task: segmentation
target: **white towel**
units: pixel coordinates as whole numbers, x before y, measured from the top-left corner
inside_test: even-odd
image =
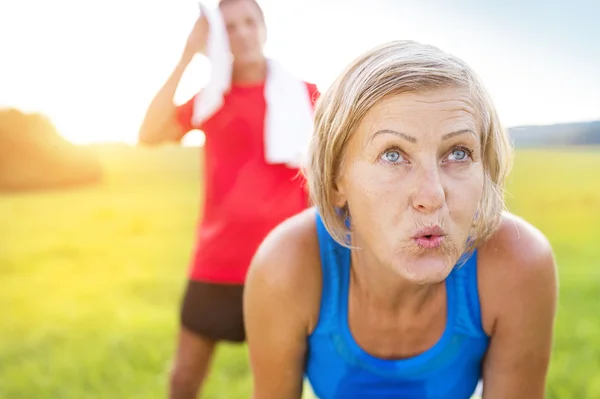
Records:
[[[223,19],[218,9],[208,7],[199,2],[200,12],[206,16],[209,26],[209,33],[206,48],[206,55],[210,62],[211,70],[210,78],[207,84],[202,90],[201,95],[196,97],[194,104],[194,112],[192,118],[192,123],[198,126],[204,121],[211,117],[223,104],[223,94],[229,90],[231,84],[232,62],[227,34]]]
[[[265,159],[267,163],[276,164],[285,164],[291,167],[300,167],[304,165],[308,144],[313,131],[313,111],[312,104],[306,84],[275,60],[268,58],[267,75],[265,86],[265,98],[267,106],[265,118]],[[192,121],[197,126],[214,114],[223,105],[223,96],[229,90],[231,83],[232,63],[226,29],[221,15],[218,9],[212,9],[200,3],[201,12],[207,17],[209,25],[209,34],[207,46],[207,56],[211,65],[211,76],[206,86],[195,100]]]

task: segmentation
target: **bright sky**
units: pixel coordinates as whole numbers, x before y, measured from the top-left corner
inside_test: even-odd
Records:
[[[411,39],[434,44],[463,58],[480,74],[494,98],[502,119],[506,125],[539,124],[600,119],[600,0],[503,0],[425,0],[414,2],[395,0],[259,0],[265,10],[269,31],[267,54],[281,60],[303,78],[318,84],[322,92],[350,60],[370,47],[392,39]],[[75,143],[106,141],[135,142],[138,128],[148,103],[175,65],[197,13],[196,1],[190,0],[3,0],[0,4],[0,105],[47,113],[66,138]],[[182,102],[198,90],[207,77],[206,64],[200,58],[188,71],[175,100]]]

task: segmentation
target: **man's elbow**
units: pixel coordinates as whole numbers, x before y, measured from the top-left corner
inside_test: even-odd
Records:
[[[143,127],[139,130],[138,135],[138,144],[149,146],[155,146],[163,143],[167,141],[171,141],[173,133],[171,129],[167,126],[162,126],[160,127]]]
[[[161,140],[160,140],[158,135],[154,132],[146,130],[140,130],[138,133],[138,145],[152,146],[160,144]]]

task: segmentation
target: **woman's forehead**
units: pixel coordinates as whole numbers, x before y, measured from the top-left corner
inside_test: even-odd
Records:
[[[388,95],[377,101],[369,111],[375,111],[381,114],[387,112],[395,111],[396,112],[403,111],[412,112],[421,109],[426,112],[444,111],[453,110],[461,110],[475,113],[475,108],[469,90],[461,88],[451,88],[446,88],[418,91],[413,91]]]
[[[469,95],[468,91],[460,89],[441,89],[430,91],[405,93],[387,96],[376,103],[366,112],[365,116],[359,125],[359,130],[372,130],[376,128],[388,128],[392,126],[418,129],[434,125],[451,127],[455,125],[471,125],[464,127],[476,128],[478,115]]]

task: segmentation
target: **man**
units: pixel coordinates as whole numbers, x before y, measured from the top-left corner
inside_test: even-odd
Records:
[[[149,144],[180,140],[188,131],[197,128],[205,132],[204,161],[205,202],[202,221],[198,229],[196,250],[191,265],[188,284],[183,301],[178,346],[171,375],[169,398],[174,399],[188,399],[197,397],[208,371],[215,344],[220,341],[245,342],[242,303],[244,278],[255,250],[271,229],[285,219],[308,207],[308,196],[299,177],[298,169],[281,164],[272,164],[265,161],[264,138],[266,107],[264,89],[268,70],[263,48],[266,38],[266,29],[262,11],[255,0],[220,0],[219,7],[225,25],[233,58],[231,88],[226,94],[222,107],[200,126],[193,126],[194,98],[178,108],[174,105],[173,98],[184,71],[196,53],[206,53],[209,26],[205,17],[201,16],[194,25],[180,60],[171,75],[152,101],[141,127],[139,137],[140,143]],[[314,101],[318,95],[316,85],[306,84],[310,98]]]

